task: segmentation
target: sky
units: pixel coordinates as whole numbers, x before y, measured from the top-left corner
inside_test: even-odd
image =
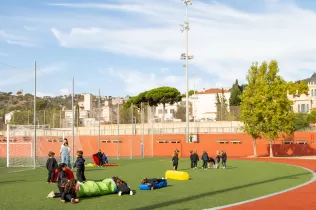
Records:
[[[34,94],[34,60],[37,64],[37,94],[52,96],[68,94],[72,92],[72,77],[75,77],[75,93],[88,93],[97,94],[100,87],[101,95],[112,96],[132,96],[149,89],[161,86],[177,87],[184,94],[186,85],[184,62],[179,56],[186,51],[186,35],[180,31],[179,25],[185,22],[186,7],[181,0],[160,1],[156,0],[52,0],[48,1],[44,0],[12,0],[0,2],[0,91],[22,91]],[[304,0],[192,0],[192,5],[188,7],[188,16],[190,24],[189,37],[189,54],[195,57],[189,61],[189,89],[230,88],[237,78],[240,83],[245,83],[247,71],[252,63],[278,59],[281,74],[288,81],[309,78],[316,69],[316,1]]]

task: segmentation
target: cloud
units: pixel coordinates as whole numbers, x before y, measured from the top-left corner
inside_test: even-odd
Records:
[[[295,4],[269,0],[262,2],[269,5],[256,13],[237,9],[221,3],[204,3],[196,0],[189,8],[190,29],[189,34],[189,54],[195,56],[190,63],[189,69],[192,64],[201,70],[216,75],[219,81],[218,86],[229,86],[235,79],[244,80],[248,69],[252,62],[274,59],[278,59],[282,75],[289,80],[295,80],[310,76],[310,72],[316,69],[316,57],[311,57],[316,51],[316,11],[298,8]],[[68,30],[61,30],[57,28],[51,28],[52,33],[62,47],[100,50],[117,54],[154,60],[179,62],[180,54],[185,51],[185,35],[179,32],[178,24],[183,23],[184,19],[185,9],[180,1],[170,0],[164,4],[151,0],[141,1],[137,0],[132,4],[122,0],[120,4],[55,4],[55,6],[74,8],[84,8],[110,10],[129,13],[127,21],[137,22],[139,26],[124,25],[119,28],[91,27],[73,27]],[[159,24],[149,24],[154,21]]]
[[[39,97],[43,97],[47,96],[51,97],[55,97],[56,95],[52,93],[46,93],[40,92],[36,92],[36,96]],[[34,92],[31,93],[34,94]]]
[[[150,73],[146,72],[146,73],[132,69],[114,69],[110,68],[114,71],[110,74],[113,78],[117,78],[124,84],[124,88],[127,93],[134,95],[147,90],[161,86],[165,86],[176,87],[180,92],[184,93],[186,89],[185,76],[164,75],[160,75],[155,73]],[[201,77],[195,77],[195,85],[196,89],[202,90],[204,88],[209,88],[212,84],[209,82],[205,82]],[[190,79],[189,84],[189,89],[194,89],[194,81]]]
[[[6,41],[8,44],[17,45],[25,47],[33,47],[36,45],[28,42],[22,41],[20,41],[6,40]]]
[[[70,90],[66,88],[62,88],[61,90],[60,88],[60,95],[69,95],[70,94]]]
[[[0,86],[0,87],[4,87],[12,85],[16,85],[27,82],[31,80],[34,80],[34,70],[32,69],[14,68],[16,69],[9,68],[11,69],[4,69],[0,71],[1,76],[6,79],[1,81]],[[38,66],[37,71],[37,77],[41,77],[52,74],[59,71],[64,70],[66,65],[63,63],[57,63],[59,64],[55,64],[44,66],[42,67]]]
[[[24,47],[34,47],[35,45],[35,44],[31,42],[27,39],[25,37],[19,36],[14,35],[6,32],[7,31],[1,30],[0,31],[0,40],[4,40],[5,41],[9,44],[14,45],[18,45]]]

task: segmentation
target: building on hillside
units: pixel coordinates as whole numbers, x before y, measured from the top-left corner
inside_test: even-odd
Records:
[[[193,117],[195,117],[196,121],[202,121],[215,120],[216,118],[216,98],[217,94],[222,95],[222,89],[218,88],[213,88],[205,90],[198,92],[194,95],[190,96],[190,100],[192,104],[192,113]],[[227,103],[230,97],[230,93],[229,91],[224,89],[224,93]]]
[[[158,104],[158,106],[157,107],[153,107],[151,111],[155,114],[154,115],[152,119],[157,119],[159,121],[158,119],[162,120],[164,116],[164,120],[167,121],[173,121],[175,117],[175,113],[177,112],[178,106],[180,105],[180,101],[179,103],[171,104],[166,104],[165,107],[165,114],[163,114],[163,104]],[[184,105],[185,107],[185,104]]]
[[[119,105],[119,106],[123,104],[131,98],[129,96],[125,97],[116,97],[108,96],[104,98],[104,104],[102,104],[101,111],[101,120],[102,118],[104,122],[108,124],[113,122],[117,122],[117,117],[118,103]]]
[[[6,114],[5,115],[5,124],[8,124],[12,119],[13,121],[14,111],[12,111]]]
[[[289,98],[292,102],[293,100],[292,110],[296,113],[309,113],[311,109],[316,109],[316,73],[314,73],[311,77],[309,83],[308,81],[309,93],[308,95],[303,94],[299,96],[288,95],[288,100]]]

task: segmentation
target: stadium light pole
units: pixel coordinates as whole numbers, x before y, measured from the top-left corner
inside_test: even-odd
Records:
[[[196,129],[195,125],[196,119],[196,109],[195,104],[196,94],[195,96],[196,92],[195,82],[196,76],[196,72],[193,74],[194,78],[194,90],[193,105],[193,110],[194,124],[194,128]]]
[[[118,137],[117,144],[117,159],[119,159],[120,153],[120,105],[119,103],[120,99],[121,98],[117,97],[117,133]]]
[[[37,84],[36,75],[37,77],[36,68],[36,61],[34,61],[34,168],[36,168],[36,141],[37,135],[36,130],[37,132],[36,121],[36,92],[37,86],[36,82]],[[9,140],[10,139],[6,140],[9,141]]]
[[[75,120],[74,105],[74,78],[73,76],[72,83],[72,162],[74,165],[74,141],[75,143],[74,138],[75,134],[74,133],[74,124]]]
[[[188,5],[192,5],[192,4],[191,0],[183,0],[184,3],[186,7],[186,19],[183,25],[182,23],[180,26],[181,33],[182,32],[186,31],[186,53],[182,54],[181,55],[181,59],[185,59],[186,61],[185,68],[186,66],[186,142],[189,142],[189,107],[188,86],[188,61],[189,59],[193,59],[193,56],[189,56],[188,53],[188,33],[189,29],[188,12]]]

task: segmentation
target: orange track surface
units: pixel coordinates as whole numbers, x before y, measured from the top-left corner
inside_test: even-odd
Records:
[[[311,210],[316,209],[316,201],[315,197],[316,193],[316,181],[308,185],[285,193],[271,197],[256,201],[248,203],[233,207],[225,208],[223,210]],[[252,160],[257,161],[272,162],[276,162],[296,165],[311,169],[311,170],[316,171],[316,160],[291,159],[249,159]]]

